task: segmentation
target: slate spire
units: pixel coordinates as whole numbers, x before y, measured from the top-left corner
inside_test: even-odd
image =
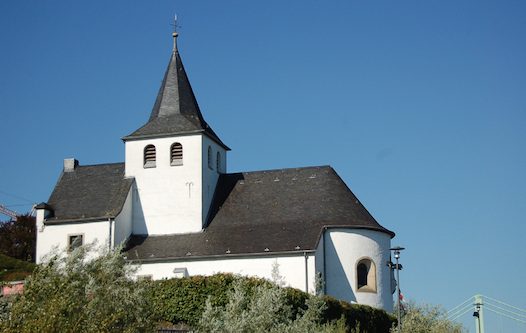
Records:
[[[211,138],[226,149],[230,150],[219,138],[205,121],[202,115],[185,70],[177,47],[177,42],[178,32],[173,32],[173,48],[168,65],[148,122],[143,126],[131,134],[123,138],[123,140],[129,140],[154,137],[159,137],[183,134],[190,134],[196,132],[204,132]]]

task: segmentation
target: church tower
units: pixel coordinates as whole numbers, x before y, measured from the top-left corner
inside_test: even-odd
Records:
[[[135,187],[133,191],[133,234],[157,235],[189,233],[201,231],[207,222],[209,211],[220,173],[226,173],[226,153],[229,149],[219,138],[203,118],[182,63],[177,46],[177,32],[173,32],[174,44],[172,54],[148,122],[143,126],[124,138],[125,146],[125,177],[135,177]]]

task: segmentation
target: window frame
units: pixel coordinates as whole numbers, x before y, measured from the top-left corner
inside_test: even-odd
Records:
[[[358,259],[355,265],[355,284],[357,292],[362,292],[377,293],[377,272],[376,263],[369,257],[363,257]],[[366,284],[361,284],[363,278],[360,273],[359,268],[361,265],[365,266],[366,272],[365,280]]]
[[[183,160],[184,156],[183,145],[179,142],[174,142],[170,147],[170,165],[173,166],[178,166],[183,165]],[[176,154],[181,156],[177,158]],[[178,151],[175,150],[178,149]]]
[[[70,253],[72,252],[76,249],[84,245],[84,233],[76,233],[74,234],[68,234],[67,237],[67,252]],[[80,237],[80,244],[73,245],[78,237]],[[77,238],[76,239],[72,241],[73,238]]]
[[[156,146],[152,144],[149,144],[144,147],[143,152],[143,167],[146,168],[155,168],[156,166],[156,155],[157,157],[156,150]],[[149,152],[148,149],[150,149],[153,148],[153,160],[152,158],[151,149]]]

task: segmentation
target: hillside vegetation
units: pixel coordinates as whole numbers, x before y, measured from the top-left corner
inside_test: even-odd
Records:
[[[23,280],[32,273],[36,265],[32,263],[25,261],[12,258],[0,253],[0,281],[6,282],[11,281]]]

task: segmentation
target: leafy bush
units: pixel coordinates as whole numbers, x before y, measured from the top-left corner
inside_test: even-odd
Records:
[[[394,316],[382,310],[374,308],[369,306],[356,304],[350,304],[344,301],[338,300],[329,296],[324,297],[327,305],[327,309],[325,313],[325,318],[327,321],[339,319],[342,315],[345,318],[347,327],[359,327],[361,332],[374,333],[382,333],[389,332],[390,329],[396,321]]]
[[[463,328],[461,324],[456,323],[449,320],[446,313],[440,306],[418,305],[414,303],[410,303],[405,306],[406,310],[402,318],[402,324],[400,333],[459,333],[463,332]],[[398,329],[393,326],[391,330],[392,333],[399,333]]]
[[[146,292],[146,288],[130,279],[132,271],[120,254],[119,250],[106,252],[92,260],[86,260],[89,248],[80,247],[68,255],[55,255],[45,264],[37,266],[31,277],[27,280],[24,293],[15,297],[7,317],[0,321],[0,332],[7,332],[152,332],[154,327],[154,321]]]
[[[292,317],[292,308],[288,303],[286,291],[276,285],[260,285],[251,289],[239,279],[234,282],[233,289],[227,293],[228,303],[224,306],[212,306],[210,298],[207,303],[198,326],[200,332],[263,333],[280,333],[284,332],[293,333],[344,333],[346,329],[342,319],[339,323],[322,324],[323,313],[327,305],[320,297],[314,296],[307,298],[306,309],[299,312],[297,317]]]
[[[0,323],[4,321],[8,320],[12,304],[12,303],[9,298],[5,297],[0,297]]]
[[[270,288],[275,285],[266,280],[258,278],[239,277],[232,274],[217,274],[212,276],[194,276],[186,278],[152,281],[148,283],[150,289],[151,301],[157,320],[175,323],[184,322],[193,327],[197,326],[206,307],[207,299],[211,308],[221,307],[225,308],[229,303],[236,284],[240,283],[246,296],[250,298],[261,291],[257,289],[261,287]],[[346,326],[351,328],[359,326],[362,332],[375,333],[387,333],[395,321],[394,317],[382,310],[372,308],[367,306],[352,304],[329,297],[322,297],[328,307],[323,310],[322,323],[339,320],[343,315]],[[283,288],[285,304],[290,310],[290,318],[294,319],[303,314],[308,308],[307,304],[311,295],[294,288]]]
[[[198,323],[204,310],[207,299],[210,298],[211,304],[215,306],[225,306],[228,301],[228,297],[227,292],[233,288],[232,286],[237,277],[232,274],[217,274],[209,277],[199,276],[194,276],[185,278],[153,281],[149,283],[152,306],[156,317],[160,320],[165,320],[173,323],[184,322],[194,326]],[[247,278],[243,280],[245,284],[253,286],[270,283],[264,280],[255,278]]]

